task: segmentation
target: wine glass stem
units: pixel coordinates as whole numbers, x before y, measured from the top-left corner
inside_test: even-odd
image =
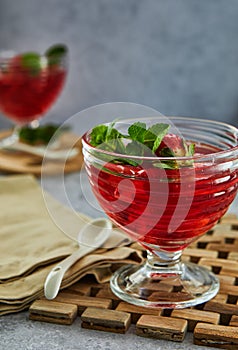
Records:
[[[22,126],[18,125],[15,125],[11,134],[11,135],[1,139],[0,142],[0,149],[2,148],[6,148],[10,147],[16,143],[19,139],[20,129],[21,131]],[[23,126],[28,126],[29,128],[34,129],[38,128],[40,123],[38,119],[36,119],[32,121],[25,125]]]
[[[170,252],[160,251],[152,252],[148,250],[147,253],[147,260],[146,262],[147,268],[155,273],[162,274],[182,274],[182,269],[180,261],[181,261],[181,257],[182,251]]]
[[[11,134],[11,135],[1,139],[0,142],[0,150],[1,148],[5,148],[9,147],[19,140],[19,126],[14,126],[13,130]]]

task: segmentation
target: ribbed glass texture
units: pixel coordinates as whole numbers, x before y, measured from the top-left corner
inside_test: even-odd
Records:
[[[165,169],[158,166],[158,162],[170,162],[172,158],[144,157],[131,156],[112,153],[95,148],[90,145],[90,131],[83,136],[83,149],[86,168],[94,194],[103,209],[110,218],[130,235],[149,249],[158,248],[167,251],[179,251],[210,229],[226,212],[236,195],[238,186],[238,147],[237,143],[238,131],[235,127],[223,123],[190,118],[172,117],[168,119],[171,131],[196,145],[194,157],[176,157],[177,169]],[[123,120],[116,123],[115,127],[123,133],[135,120]],[[136,166],[111,162],[106,159],[117,159],[122,157],[140,163]],[[142,119],[149,126],[161,121],[161,117],[155,118]]]

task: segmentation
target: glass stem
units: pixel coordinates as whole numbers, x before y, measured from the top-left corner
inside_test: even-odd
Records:
[[[157,273],[159,277],[166,274],[175,275],[182,274],[181,257],[182,251],[171,252],[159,251],[153,251],[153,254],[152,252],[148,250],[147,255],[146,268],[151,271],[151,272],[154,276],[154,278]]]
[[[11,134],[11,135],[4,138],[0,139],[0,149],[3,148],[9,148],[13,145],[18,141],[19,141],[19,135],[21,128],[21,126],[19,125],[15,125]],[[32,121],[26,125],[24,126],[28,126],[30,128],[34,129],[38,128],[40,124],[38,119]]]
[[[3,148],[7,148],[9,147],[19,140],[19,127],[17,126],[15,126],[11,134],[12,135],[10,135],[6,137],[1,139],[0,142],[0,149]]]

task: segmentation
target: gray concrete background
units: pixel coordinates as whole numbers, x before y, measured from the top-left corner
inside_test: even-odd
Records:
[[[63,121],[85,108],[98,104],[115,101],[132,102],[147,105],[167,115],[179,115],[209,118],[238,124],[238,47],[237,43],[238,29],[238,0],[232,0],[63,0],[0,0],[0,49],[13,49],[17,51],[34,50],[44,51],[49,45],[58,42],[66,42],[70,51],[70,70],[66,86],[60,98],[47,115],[45,121]],[[0,126],[8,124],[0,115]]]

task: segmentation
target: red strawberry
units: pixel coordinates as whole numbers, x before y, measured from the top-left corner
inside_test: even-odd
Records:
[[[180,136],[173,134],[166,134],[163,139],[155,153],[156,153],[157,156],[162,156],[181,157],[186,156],[186,149],[184,141]]]

